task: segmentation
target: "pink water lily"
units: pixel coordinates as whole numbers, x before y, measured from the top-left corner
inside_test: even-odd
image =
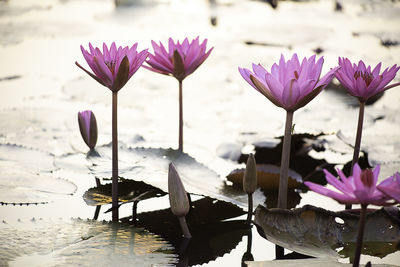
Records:
[[[304,182],[305,185],[315,192],[329,197],[334,199],[341,203],[346,204],[348,203],[366,205],[370,204],[382,206],[391,205],[395,204],[390,197],[378,190],[376,185],[378,180],[380,169],[379,165],[372,170],[371,169],[361,170],[357,162],[354,166],[352,176],[346,177],[341,170],[337,169],[340,179],[338,179],[326,170],[324,170],[326,176],[327,182],[339,191],[334,191],[315,183],[309,182]]]
[[[94,148],[96,144],[98,135],[97,124],[96,119],[93,112],[90,110],[86,110],[84,111],[78,112],[78,121],[81,134],[84,141],[90,149]]]
[[[333,78],[335,73],[339,67],[332,69],[320,79],[322,66],[324,61],[322,57],[315,63],[316,56],[314,55],[308,59],[304,58],[300,64],[297,54],[293,54],[292,58],[286,62],[282,54],[278,65],[274,63],[271,68],[270,72],[260,65],[252,64],[253,72],[245,68],[238,68],[241,75],[249,84],[266,97],[277,106],[286,109],[286,116],[285,131],[283,141],[278,198],[278,208],[287,209],[287,195],[288,173],[290,154],[291,134],[294,111],[304,106],[319,94],[330,82]]]
[[[154,55],[150,53],[147,63],[150,67],[144,66],[146,68],[155,72],[173,76],[177,79],[182,81],[186,77],[195,71],[208,57],[213,49],[214,48],[209,49],[206,53],[207,38],[200,44],[198,37],[190,42],[186,37],[182,43],[178,41],[176,42],[171,38],[168,39],[168,52],[161,42],[158,44],[152,40],[152,44],[154,51]]]
[[[168,52],[160,41],[159,46],[156,42],[152,41],[152,45],[154,50],[154,55],[150,53],[149,58],[146,62],[149,66],[143,66],[152,71],[166,75],[174,76],[178,80],[179,86],[179,130],[178,139],[179,151],[183,152],[183,80],[197,69],[208,57],[213,49],[213,47],[206,52],[207,38],[200,44],[198,37],[190,42],[186,37],[182,43],[178,42],[180,41],[174,42],[173,38],[169,38],[168,47]]]
[[[332,69],[320,79],[321,70],[324,61],[322,56],[317,62],[315,54],[308,59],[304,58],[300,64],[297,54],[294,54],[290,60],[286,61],[282,54],[278,65],[274,62],[269,73],[263,66],[254,64],[252,66],[253,72],[248,69],[239,67],[239,71],[243,78],[252,86],[276,105],[283,108],[288,111],[294,111],[302,107],[318,95],[331,81],[339,67]]]
[[[119,46],[118,49],[114,41],[109,48],[103,42],[103,52],[98,47],[94,48],[90,42],[89,45],[89,52],[81,45],[80,47],[83,55],[87,63],[93,72],[92,73],[84,68],[78,63],[75,64],[101,84],[107,87],[111,90],[115,92],[119,91],[140,67],[146,59],[148,55],[147,49],[137,53],[137,42],[129,48],[128,46],[124,47]]]
[[[130,48],[128,46],[123,48],[120,46],[118,49],[114,41],[109,48],[103,42],[103,53],[98,47],[94,48],[90,42],[89,45],[89,52],[80,46],[82,53],[93,73],[82,67],[79,63],[75,62],[77,66],[83,70],[98,82],[107,87],[112,91],[112,175],[112,222],[119,222],[118,201],[118,132],[117,127],[118,123],[117,114],[118,92],[141,66],[147,57],[148,55],[147,49],[137,53],[137,43],[133,44]]]
[[[397,173],[381,182],[377,187],[381,192],[392,198],[398,203],[400,203],[400,174],[398,171]]]
[[[397,72],[400,68],[400,66],[394,65],[390,68],[386,68],[381,74],[380,72],[382,63],[380,63],[372,70],[371,66],[366,67],[365,63],[361,59],[358,64],[353,63],[353,65],[348,58],[339,58],[339,66],[342,68],[336,72],[336,77],[340,82],[347,90],[348,93],[360,99],[360,101],[365,101],[374,96],[386,90],[396,86],[400,85],[400,83],[395,84],[387,86],[394,78]]]

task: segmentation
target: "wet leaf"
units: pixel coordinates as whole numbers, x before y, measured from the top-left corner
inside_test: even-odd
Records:
[[[124,180],[118,183],[119,195],[119,202],[127,202],[138,201],[155,197],[158,197],[166,195],[166,193],[159,189],[145,183],[131,180]],[[112,187],[111,183],[102,185],[90,189],[84,193],[83,197],[86,203],[91,206],[104,205],[112,203]]]
[[[54,159],[52,155],[46,153],[16,145],[0,145],[0,204],[26,205],[31,204],[43,204],[53,200],[60,195],[69,195],[74,193],[77,189],[76,185],[71,182],[58,178],[52,177],[51,173],[54,168],[53,163]]]
[[[168,241],[173,244],[180,256],[180,261],[188,261],[188,265],[203,264],[215,259],[218,257],[230,252],[241,241],[243,236],[248,232],[248,227],[243,220],[234,220],[224,221],[224,220],[237,217],[245,213],[242,209],[230,203],[213,199],[207,197],[192,202],[192,206],[186,218],[192,237],[189,243],[185,244],[177,217],[173,215],[170,209],[141,213],[137,215],[138,220],[137,225],[145,228],[151,232],[158,234]],[[130,221],[130,217],[121,219],[126,222]]]
[[[7,119],[0,120],[0,136],[4,137],[5,142],[12,143],[19,145],[31,147],[38,150],[50,152],[53,154],[58,155],[71,152],[71,145],[79,144],[83,141],[78,138],[72,138],[76,132],[76,118],[72,119],[72,115],[69,111],[52,108],[14,108],[0,111],[0,117]],[[40,157],[32,160],[39,161]],[[41,165],[47,164],[43,161]]]
[[[263,164],[259,164],[255,167],[257,168],[258,188],[259,187],[264,190],[271,191],[278,190],[279,186],[280,167],[279,166]],[[243,177],[245,169],[244,168],[240,169],[237,169],[228,174],[227,179],[232,182],[237,186],[242,186],[243,182]],[[291,170],[289,170],[288,188],[298,188],[302,185],[301,181],[301,176],[295,172]]]
[[[89,220],[85,221],[84,220],[52,221],[36,220],[32,222],[11,224],[0,223],[0,235],[2,239],[0,246],[0,266],[7,266],[11,261],[18,266],[27,266],[35,262],[40,262],[41,266],[89,266],[125,266],[164,265],[176,262],[172,246],[161,238],[142,229],[135,228],[121,223],[103,223]]]
[[[217,199],[227,201],[243,207],[247,207],[247,196],[242,189],[238,190],[227,185],[224,179],[219,176],[218,174],[197,161],[189,155],[170,148],[169,149],[157,148],[133,148],[119,147],[119,175],[127,179],[133,179],[137,181],[142,181],[158,188],[166,192],[168,191],[168,185],[167,180],[169,163],[173,163],[178,171],[187,192],[200,195],[207,196]],[[90,169],[97,178],[111,177],[111,151],[110,146],[96,147],[99,156],[89,157],[92,161],[93,165]]]
[[[312,258],[312,259],[283,260],[269,261],[250,261],[246,262],[248,267],[279,267],[292,267],[303,266],[318,267],[322,266],[327,267],[339,267],[352,266],[352,264],[348,264],[342,263],[336,261],[316,258]],[[374,266],[380,266],[375,264],[374,264]],[[359,265],[362,266],[364,265]]]
[[[317,257],[332,258],[337,258],[344,255],[347,256],[346,251],[351,251],[357,238],[359,218],[357,214],[346,211],[338,212],[334,212],[308,205],[301,208],[291,210],[273,209],[267,209],[261,206],[257,207],[254,220],[260,233],[270,241],[274,243],[297,252]],[[400,228],[399,209],[393,208],[391,209],[382,209],[369,212],[367,217],[364,235],[364,254],[375,255],[382,257],[394,252],[398,250],[400,239]],[[343,253],[336,253],[342,248]]]
[[[296,134],[292,135],[290,162],[289,168],[294,172],[299,174],[294,176],[295,180],[300,181],[311,181],[320,184],[326,184],[325,176],[322,170],[324,167],[335,174],[334,166],[336,165],[328,162],[320,155],[321,159],[310,156],[310,152],[319,153],[325,151],[325,142],[320,138],[325,135],[322,133],[315,135],[305,133],[303,134]],[[257,164],[262,164],[280,166],[280,164],[282,153],[282,138],[280,136],[281,142],[276,145],[270,145],[269,142],[266,146],[262,143],[255,144],[255,157]],[[247,161],[247,155],[242,155],[240,158],[239,163]],[[270,171],[274,173],[278,171]],[[301,175],[301,179],[297,178]]]

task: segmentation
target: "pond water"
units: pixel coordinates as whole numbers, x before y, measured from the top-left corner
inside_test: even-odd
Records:
[[[86,221],[95,217],[96,207],[88,205],[82,197],[88,189],[96,186],[95,176],[108,177],[111,165],[107,156],[111,135],[111,93],[76,67],[74,62],[85,63],[79,47],[91,43],[97,46],[114,41],[120,46],[139,42],[139,49],[149,48],[151,40],[164,42],[169,37],[208,38],[208,45],[214,47],[213,52],[200,68],[184,81],[184,150],[187,154],[180,163],[194,162],[198,181],[188,185],[190,192],[233,203],[245,209],[245,198],[225,178],[232,170],[244,167],[239,158],[259,148],[278,144],[283,131],[285,114],[248,85],[238,73],[237,66],[249,68],[253,62],[269,67],[283,54],[289,56],[296,51],[301,57],[313,55],[318,48],[325,60],[323,74],[336,65],[338,56],[345,56],[354,61],[362,59],[372,65],[382,61],[385,67],[400,63],[400,1],[357,0],[341,1],[342,11],[335,11],[335,1],[280,1],[277,10],[264,1],[222,0],[210,3],[205,0],[125,0],[116,8],[112,0],[10,0],[0,2],[0,151],[0,203],[0,236],[3,241],[0,247],[0,266],[54,266],[106,264],[107,260],[117,261],[122,266],[132,264],[132,260],[139,258],[137,264],[142,266],[173,264],[179,260],[171,242],[141,228],[128,227],[124,224],[110,225],[100,221],[112,219],[110,213],[104,213],[110,206],[102,207],[96,221]],[[148,173],[132,168],[132,159],[153,150],[156,155],[178,145],[178,84],[173,78],[155,74],[141,68],[119,93],[119,134],[122,176],[130,179],[153,174],[152,183],[165,190],[158,178],[165,174],[163,167],[167,161],[159,160],[153,163],[155,171],[150,171],[152,162],[137,161]],[[307,138],[304,147],[311,158],[325,160],[340,167],[351,159],[358,112],[357,103],[332,84],[313,101],[294,115],[295,133],[325,134],[316,138]],[[367,106],[361,150],[367,152],[370,165],[381,164],[382,180],[400,169],[400,120],[399,113],[400,88],[395,88],[388,91],[373,104]],[[98,150],[105,155],[98,159],[86,155],[88,150],[80,136],[76,112],[90,108],[95,113],[99,129]],[[204,266],[238,266],[248,247],[248,235],[242,233],[217,259],[202,262]],[[261,237],[253,226],[250,251],[256,261],[265,261],[275,259],[275,245]],[[335,202],[311,192],[301,192],[296,202],[298,207],[311,204],[336,211],[344,208]],[[137,213],[169,208],[168,196],[140,201]],[[382,258],[363,255],[361,260],[375,263],[400,264],[400,255],[399,250]],[[130,204],[121,206],[121,217],[131,216],[132,208]],[[137,156],[137,147],[146,148]],[[315,146],[323,146],[326,151],[318,151]],[[221,188],[216,179],[220,179],[225,186]],[[244,220],[244,215],[230,219]],[[190,166],[184,175],[191,176]],[[95,257],[98,251],[105,252],[99,257]],[[86,260],[80,253],[86,251]],[[207,179],[200,177],[207,172]]]

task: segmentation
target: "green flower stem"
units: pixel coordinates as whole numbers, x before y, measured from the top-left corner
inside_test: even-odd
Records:
[[[362,204],[361,206],[361,210],[360,217],[358,234],[356,248],[354,260],[353,265],[353,267],[359,267],[360,255],[361,257],[361,252],[363,245],[363,239],[364,231],[366,220],[366,215],[367,205]]]
[[[118,144],[117,121],[117,92],[112,92],[112,209],[113,207],[112,214],[112,222],[119,222],[118,205]]]
[[[293,116],[293,111],[287,111],[284,138],[283,140],[282,155],[280,173],[279,187],[278,200],[278,208],[287,209],[287,196],[288,176],[288,172],[290,156],[291,136]]]
[[[183,81],[181,80],[179,80],[179,151],[182,152],[183,152],[183,99],[182,95],[183,95],[182,89],[182,85]]]
[[[186,221],[185,216],[180,216],[182,217],[178,217],[179,221],[183,234],[186,239],[191,239],[192,237],[192,236],[187,225]]]
[[[358,162],[360,149],[362,133],[363,124],[364,116],[365,105],[365,101],[360,101],[359,104],[360,105],[359,109],[359,113],[357,130],[356,139],[354,147],[353,157],[352,161],[351,170],[350,176],[351,174],[352,176],[354,164]],[[347,209],[351,209],[352,207],[352,205],[350,204],[346,204],[345,208]]]
[[[253,213],[253,195],[252,193],[248,193],[248,214],[246,222],[249,226],[251,223],[251,221]]]

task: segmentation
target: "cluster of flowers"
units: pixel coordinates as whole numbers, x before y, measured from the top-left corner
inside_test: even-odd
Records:
[[[325,170],[327,181],[342,193],[339,193],[310,182],[304,182],[313,191],[325,195],[345,204],[360,204],[365,214],[367,204],[382,205],[393,205],[400,202],[400,174],[397,173],[376,186],[380,168],[361,170],[357,163],[360,146],[365,103],[370,98],[388,89],[400,85],[400,83],[389,84],[394,78],[400,67],[395,65],[381,72],[381,62],[373,69],[360,60],[358,64],[351,63],[348,58],[339,58],[338,66],[329,70],[325,75],[321,77],[321,72],[324,61],[323,56],[317,60],[315,55],[300,60],[295,53],[287,62],[282,54],[278,64],[274,63],[269,71],[259,64],[252,64],[252,70],[239,67],[239,72],[248,83],[277,106],[285,109],[287,113],[282,155],[278,203],[278,208],[286,208],[287,190],[287,178],[290,154],[290,146],[293,112],[304,106],[313,99],[336,77],[350,95],[358,98],[360,105],[359,119],[352,165],[351,175],[347,177],[339,170],[339,180]],[[187,38],[181,43],[170,38],[168,42],[168,50],[161,43],[152,42],[154,55],[145,50],[138,52],[136,43],[131,47],[117,47],[113,42],[110,48],[103,44],[103,51],[89,43],[89,52],[81,45],[81,50],[86,61],[93,73],[89,71],[76,62],[79,67],[101,84],[109,88],[113,93],[113,144],[117,142],[116,133],[116,121],[114,114],[116,119],[116,105],[114,106],[114,96],[116,101],[116,94],[142,65],[146,61],[145,68],[158,73],[175,77],[179,83],[179,150],[183,152],[182,129],[183,122],[182,115],[182,81],[199,67],[209,56],[213,48],[206,50],[207,38],[201,44],[198,37],[190,42]],[[97,128],[94,114],[90,111],[79,112],[78,117],[81,133],[87,145],[91,148],[95,146],[97,138]],[[117,177],[117,145],[113,149],[113,187]],[[113,207],[117,205],[118,198],[113,189]]]

